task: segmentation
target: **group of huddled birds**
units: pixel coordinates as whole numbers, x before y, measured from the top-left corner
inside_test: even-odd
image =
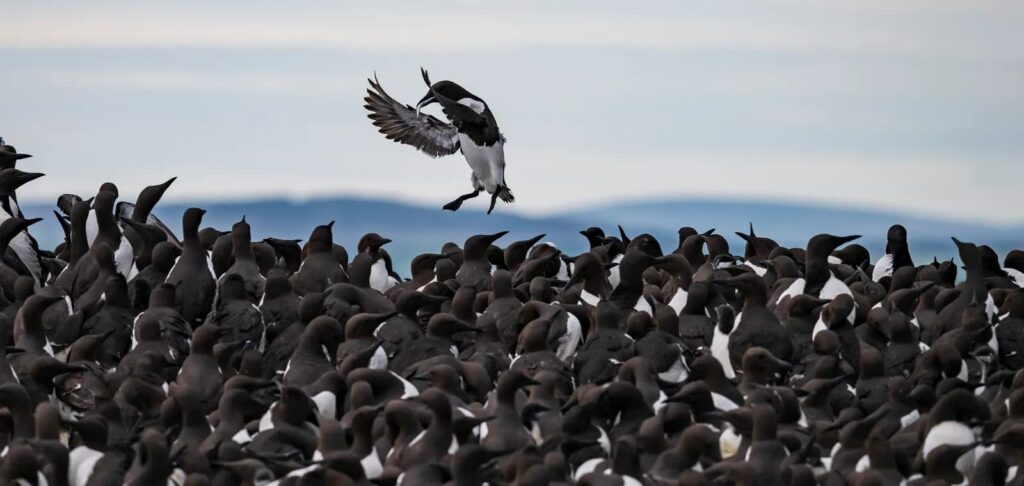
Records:
[[[891,226],[884,255],[873,258],[854,236],[814,235],[804,248],[787,248],[745,227],[737,255],[720,233],[681,227],[675,248],[665,248],[649,234],[583,229],[590,250],[570,256],[539,236],[511,242],[505,232],[475,235],[413,258],[405,276],[394,266],[382,235],[364,234],[352,250],[333,243],[342,226],[324,221],[304,241],[280,238],[254,239],[244,216],[230,228],[203,227],[203,209],[187,208],[179,226],[158,220],[152,210],[175,179],[142,189],[135,203],[118,200],[118,187],[106,182],[94,196],[61,195],[54,211],[66,237],[52,252],[39,248],[15,191],[42,175],[15,167],[27,156],[0,142],[0,485],[481,485],[724,485],[1024,484],[1024,303],[1024,251],[1011,251],[1002,262],[990,247],[953,239],[961,263],[912,260],[905,227]]]

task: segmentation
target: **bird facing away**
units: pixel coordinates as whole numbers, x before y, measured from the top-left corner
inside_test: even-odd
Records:
[[[498,198],[507,203],[514,203],[514,197],[505,180],[504,137],[499,130],[494,116],[486,102],[454,82],[446,80],[431,84],[427,71],[421,69],[423,78],[428,87],[428,92],[418,103],[415,108],[401,103],[390,97],[382,88],[376,78],[369,80],[368,96],[364,99],[370,118],[386,138],[412,146],[432,157],[443,156],[461,152],[472,170],[471,181],[473,192],[462,195],[442,207],[447,210],[457,211],[464,201],[476,197],[484,190],[492,196],[487,214],[491,213]],[[449,124],[431,115],[421,113],[421,108],[439,102]]]

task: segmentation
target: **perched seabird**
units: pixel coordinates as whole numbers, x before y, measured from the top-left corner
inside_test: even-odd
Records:
[[[256,305],[262,302],[265,290],[266,278],[261,272],[256,262],[251,243],[251,230],[243,215],[241,220],[232,226],[231,236],[233,264],[220,275],[218,282],[222,286],[226,278],[236,274],[243,281],[246,296],[250,302]]]
[[[793,344],[790,340],[787,332],[777,317],[767,309],[767,292],[762,279],[753,272],[745,272],[739,275],[720,282],[737,290],[744,296],[743,306],[737,316],[735,326],[728,336],[728,350],[733,367],[741,362],[745,353],[752,347],[763,347],[778,359],[790,361],[793,351]]]
[[[306,255],[295,274],[294,283],[297,292],[300,296],[310,292],[322,292],[333,283],[348,281],[347,273],[333,252],[333,230],[334,220],[325,225],[317,226],[312,232],[306,246]]]
[[[327,316],[319,316],[308,324],[304,330],[297,346],[286,366],[282,379],[285,386],[293,386],[300,387],[308,385],[315,381],[322,375],[335,367],[337,347],[344,340],[345,334],[340,323],[334,318]]]
[[[806,294],[824,299],[830,300],[841,294],[853,295],[849,288],[843,281],[838,279],[829,267],[829,256],[837,247],[861,237],[859,235],[843,236],[843,237],[826,234],[820,234],[811,238],[807,245],[804,277],[794,279],[788,286],[781,289],[773,300],[777,305],[784,297],[802,294]],[[855,318],[856,309],[853,309],[848,317],[852,324]]]
[[[200,326],[212,308],[216,299],[217,291],[217,279],[214,274],[209,254],[202,246],[199,237],[199,228],[205,211],[198,208],[188,208],[183,215],[183,237],[182,254],[168,273],[166,282],[176,286],[181,314],[193,328]]]
[[[231,331],[211,324],[205,324],[196,329],[193,334],[190,354],[184,361],[175,382],[190,386],[197,394],[196,399],[200,402],[202,409],[210,411],[214,410],[219,400],[223,381],[223,373],[213,353],[214,347],[218,340]]]
[[[2,254],[8,265],[14,264],[25,269],[34,280],[37,288],[43,284],[43,270],[37,241],[28,233],[27,228],[10,237],[9,249],[13,252],[12,259],[7,254],[7,250]],[[41,173],[26,173],[14,168],[6,168],[0,171],[0,215],[0,223],[10,218],[26,219],[17,202],[16,190],[25,184],[43,176]]]
[[[906,228],[898,224],[890,227],[887,234],[887,241],[885,249],[885,254],[876,262],[872,271],[872,280],[879,282],[886,277],[891,277],[894,271],[905,266],[913,266],[913,262],[910,255]]]
[[[492,266],[486,257],[486,251],[489,245],[493,243],[508,233],[506,230],[488,235],[475,235],[468,238],[463,246],[463,260],[456,274],[457,281],[461,285],[483,290],[491,283]]]
[[[369,286],[378,292],[385,293],[399,282],[391,273],[389,257],[382,247],[392,241],[388,238],[384,238],[375,233],[368,233],[361,238],[358,249],[359,253],[353,261],[353,267],[357,266],[356,261],[364,260],[370,265]]]

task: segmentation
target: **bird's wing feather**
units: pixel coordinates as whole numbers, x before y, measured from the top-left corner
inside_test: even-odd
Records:
[[[442,106],[442,111],[453,123],[457,127],[465,125],[488,126],[488,119],[468,106],[449,99],[439,95],[435,94]]]
[[[392,98],[382,89],[377,80],[369,80],[368,96],[364,99],[366,109],[370,112],[369,117],[387,139],[412,146],[433,157],[453,154],[459,150],[458,133],[455,127],[432,116],[421,113],[418,117],[414,108],[400,103]]]

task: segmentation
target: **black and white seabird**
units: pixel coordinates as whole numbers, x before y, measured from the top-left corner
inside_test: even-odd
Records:
[[[886,277],[892,277],[893,271],[906,266],[913,266],[913,262],[910,255],[907,240],[907,231],[904,226],[897,224],[890,227],[887,234],[887,241],[884,255],[876,262],[872,271],[872,280],[879,282]]]
[[[182,315],[191,326],[196,327],[202,324],[214,304],[218,286],[209,254],[201,245],[199,238],[199,226],[205,211],[198,208],[188,208],[183,215],[183,243],[181,255],[168,273],[166,283],[175,285],[179,294],[178,299],[179,309]]]
[[[472,170],[471,180],[473,191],[457,198],[442,208],[456,212],[464,201],[478,196],[482,190],[492,195],[488,215],[492,211],[498,197],[508,204],[514,202],[514,197],[505,180],[504,137],[499,130],[494,116],[486,102],[452,81],[442,81],[431,83],[427,71],[421,69],[423,78],[429,88],[428,92],[418,103],[415,108],[400,103],[386,93],[375,78],[371,80],[365,107],[370,113],[369,117],[382,133],[389,139],[412,146],[433,157],[448,155],[460,150]],[[419,110],[433,103],[439,103],[450,123],[446,123],[431,115],[423,114]]]
[[[24,229],[23,231],[13,236],[10,243],[11,254],[7,255],[5,251],[4,257],[9,263],[24,267],[34,279],[36,288],[43,284],[43,271],[37,241]],[[13,217],[26,219],[17,202],[16,190],[23,185],[44,175],[40,173],[27,173],[14,168],[0,169],[0,205],[3,209],[0,213],[0,222]]]

